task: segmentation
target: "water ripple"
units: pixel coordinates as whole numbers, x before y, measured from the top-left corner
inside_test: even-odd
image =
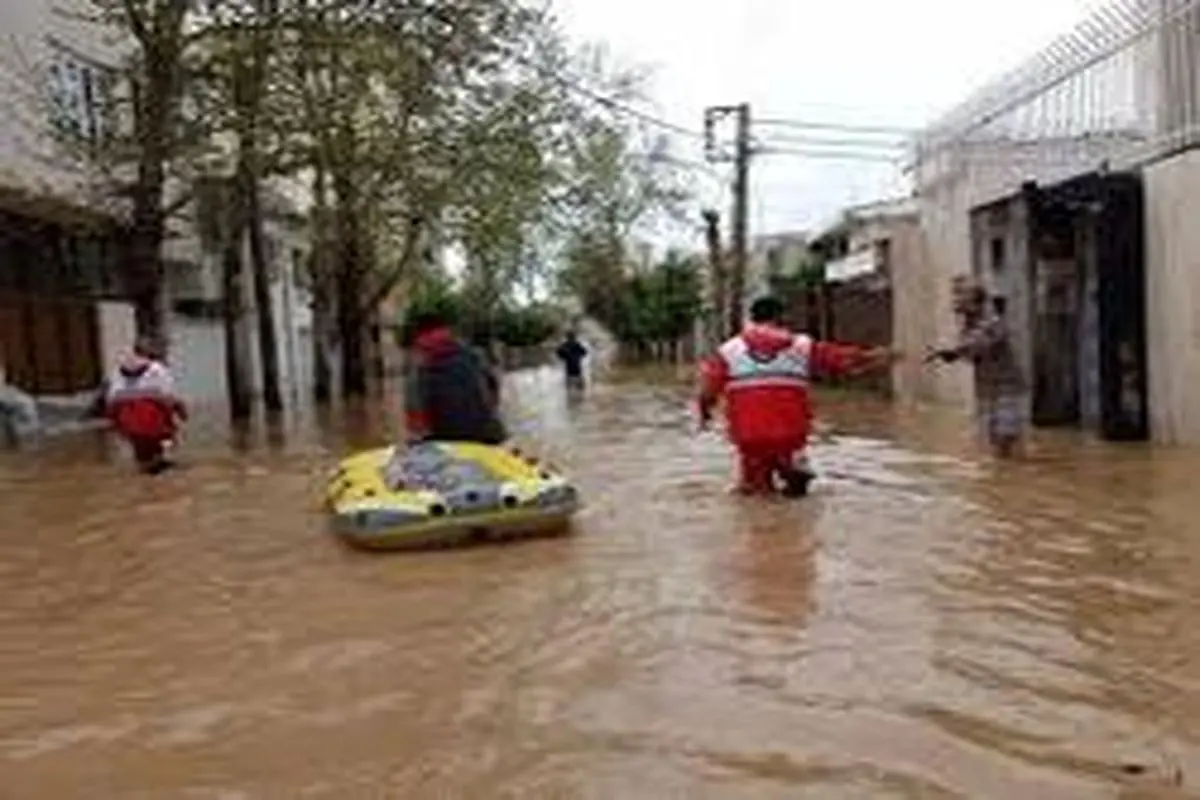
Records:
[[[1199,773],[1200,635],[1193,455],[1087,445],[1068,437],[1040,433],[1029,463],[995,466],[962,447],[965,435],[936,414],[903,411],[848,396],[823,402],[824,431],[812,451],[822,478],[805,502],[758,502],[732,496],[730,454],[717,434],[697,435],[686,407],[684,375],[628,374],[568,402],[553,372],[515,375],[505,396],[527,446],[574,473],[588,500],[573,538],[455,552],[369,557],[333,545],[314,506],[317,489],[332,457],[395,429],[392,401],[333,417],[305,412],[292,421],[283,442],[264,437],[235,452],[217,420],[196,419],[185,448],[189,468],[154,482],[133,478],[117,449],[94,438],[0,461],[0,796],[49,798],[474,797],[781,797],[1186,797]]]

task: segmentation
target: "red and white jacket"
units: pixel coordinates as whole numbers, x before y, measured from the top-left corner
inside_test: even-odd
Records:
[[[177,430],[177,420],[186,418],[186,408],[175,392],[173,378],[168,368],[162,362],[134,354],[125,358],[108,380],[106,394],[106,411],[118,432],[126,437],[165,440],[172,438]]]
[[[750,323],[736,336],[724,343],[716,353],[703,361],[701,367],[702,398],[709,402],[724,400],[728,432],[731,439],[738,446],[802,447],[807,443],[813,416],[809,387],[809,380],[816,375],[835,376],[847,373],[858,364],[867,349],[860,346],[817,341],[806,335],[793,333],[775,325]]]

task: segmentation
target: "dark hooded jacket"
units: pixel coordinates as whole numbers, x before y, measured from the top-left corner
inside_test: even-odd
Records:
[[[448,328],[441,327],[418,334],[412,344],[406,382],[407,425],[410,437],[450,441],[469,441],[498,445],[508,437],[498,413],[499,383],[493,372],[478,354],[455,337]]]

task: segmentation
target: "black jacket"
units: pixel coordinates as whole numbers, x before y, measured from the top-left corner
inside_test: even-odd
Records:
[[[499,384],[497,377],[478,354],[443,329],[430,332],[417,338],[411,352],[411,361],[408,372],[406,397],[410,437],[450,441],[469,441],[496,445],[507,439],[507,432],[498,414]]]

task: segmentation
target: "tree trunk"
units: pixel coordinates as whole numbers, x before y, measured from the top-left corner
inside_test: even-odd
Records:
[[[163,280],[164,268],[161,251],[165,233],[163,201],[164,197],[167,124],[156,112],[161,102],[143,110],[144,125],[150,128],[142,136],[143,145],[139,155],[138,176],[133,195],[132,224],[128,269],[129,291],[134,308],[137,335],[155,339],[162,347],[166,347],[163,295]]]
[[[248,63],[235,78],[235,94],[241,125],[239,140],[239,184],[249,239],[254,299],[256,310],[263,402],[268,415],[279,415],[283,410],[279,373],[279,354],[270,284],[268,257],[266,250],[261,202],[261,186],[262,174],[259,149],[259,126],[271,39],[270,29],[277,14],[277,0],[257,0],[255,9],[263,23],[254,30],[253,47]]]
[[[328,403],[332,397],[332,371],[325,345],[331,329],[331,305],[329,297],[330,279],[332,271],[327,230],[328,217],[327,174],[324,160],[319,158],[314,170],[313,183],[313,204],[311,227],[312,240],[310,257],[311,299],[312,318],[313,394],[314,401],[320,404]]]
[[[137,177],[132,199],[132,227],[128,267],[129,289],[134,308],[137,335],[156,339],[162,347],[166,346],[163,298],[163,264],[161,251],[165,232],[164,208],[165,166],[169,153],[170,125],[174,122],[170,111],[177,100],[176,63],[156,63],[154,56],[165,53],[146,52],[148,62],[144,78],[144,90],[135,102],[135,135],[138,145]],[[174,32],[166,29],[161,35],[169,38]],[[154,43],[161,47],[173,40]]]
[[[140,337],[152,338],[163,347],[167,346],[163,296],[163,265],[161,254],[163,227],[153,200],[145,200],[143,208],[135,208],[135,222],[130,243],[129,266],[129,290],[134,310],[136,334]]]
[[[329,323],[327,310],[320,308],[314,302],[313,311],[313,331],[312,335],[313,355],[313,393],[314,401],[320,404],[327,404],[332,398],[332,370],[325,345],[326,335]]]
[[[339,269],[337,299],[337,326],[342,362],[341,387],[343,398],[364,397],[367,392],[367,376],[365,356],[364,320],[359,308],[362,295],[362,282],[358,268],[353,262],[357,259],[355,246],[343,244],[342,265]]]
[[[368,316],[363,309],[366,270],[362,257],[359,221],[355,213],[357,196],[349,175],[336,174],[335,178],[337,240],[338,244],[336,279],[336,303],[337,327],[342,361],[341,390],[344,398],[363,397],[367,394],[368,382],[365,355],[365,328]]]
[[[266,250],[258,182],[250,175],[246,188],[247,215],[254,298],[256,312],[264,408],[269,414],[278,415],[283,411],[284,405],[280,387],[279,364],[279,354]]]
[[[222,262],[224,357],[228,401],[231,420],[236,424],[248,420],[252,415],[252,397],[240,346],[240,325],[243,316],[242,275],[242,256],[245,228],[241,193],[234,188],[227,193],[228,199],[227,211],[228,217]]]

